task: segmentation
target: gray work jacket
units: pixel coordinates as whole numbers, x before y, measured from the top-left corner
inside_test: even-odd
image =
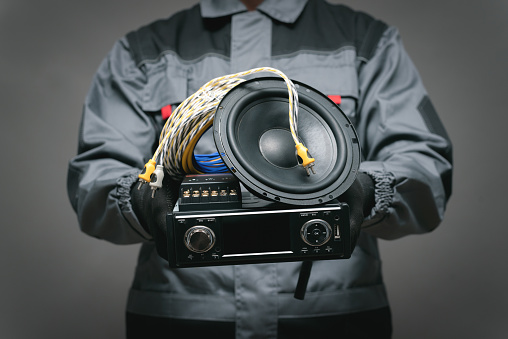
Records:
[[[134,31],[119,40],[102,63],[94,78],[84,106],[77,156],[69,162],[68,193],[82,230],[91,236],[122,244],[143,242],[127,306],[128,311],[140,314],[184,319],[236,321],[237,337],[276,337],[277,319],[334,315],[380,308],[388,305],[376,238],[392,239],[433,230],[442,220],[446,202],[451,192],[451,144],[415,68],[403,47],[396,29],[363,13],[321,1],[265,0],[256,11],[247,11],[240,1],[208,1]],[[361,171],[369,173],[376,181],[376,206],[366,220],[357,245],[350,260],[315,261],[304,301],[294,299],[293,295],[301,263],[264,264],[198,268],[172,269],[156,253],[150,236],[140,225],[130,205],[129,190],[146,161],[151,157],[163,124],[160,108],[177,105],[212,78],[261,66],[277,68],[293,79],[307,84],[328,95],[340,95],[342,108],[356,127],[362,149]]]

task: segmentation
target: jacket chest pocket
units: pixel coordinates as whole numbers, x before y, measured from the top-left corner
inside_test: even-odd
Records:
[[[172,104],[180,103],[187,98],[188,85],[187,74],[186,70],[175,67],[163,67],[166,65],[162,65],[153,69],[147,69],[147,82],[145,88],[143,102],[143,110],[148,111],[158,111],[163,107]]]
[[[142,110],[153,117],[156,125],[158,135],[162,129],[164,122],[178,106],[182,102],[188,97],[188,85],[187,70],[176,67],[170,67],[163,64],[161,65],[153,65],[147,66],[146,72],[147,76],[147,81],[145,85],[142,106]]]
[[[348,118],[355,124],[359,93],[358,84],[358,77],[353,55],[348,51],[344,51],[334,54],[333,53],[320,55],[312,54],[302,54],[292,58],[276,60],[274,66],[282,71],[291,79],[302,82],[314,88],[329,97],[335,99],[340,95],[340,107],[345,113]]]
[[[218,66],[216,67],[204,67],[208,64],[201,63],[194,65],[188,65],[184,66],[177,63],[171,66],[171,60],[168,62],[146,66],[147,82],[145,86],[143,105],[142,109],[146,112],[152,112],[161,111],[161,109],[171,107],[173,111],[181,103],[211,79],[228,74],[227,69],[224,64],[211,64],[207,66]]]
[[[217,73],[217,69],[212,70],[205,72],[196,72],[195,67],[183,67],[172,66],[166,63],[155,66],[151,69],[146,69],[147,79],[142,110],[151,115],[156,127],[157,139],[166,121],[174,112],[178,106],[207,82],[213,78],[227,74],[226,72]],[[196,148],[196,153],[212,153],[216,151],[211,132],[206,132],[200,139]]]

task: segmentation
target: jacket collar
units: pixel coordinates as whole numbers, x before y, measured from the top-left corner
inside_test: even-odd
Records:
[[[276,20],[286,23],[294,23],[303,10],[308,0],[264,0],[258,7],[257,9]],[[241,1],[237,0],[233,1],[229,0],[201,0],[200,3],[202,17],[207,18],[215,18],[227,16],[246,11],[248,11]]]

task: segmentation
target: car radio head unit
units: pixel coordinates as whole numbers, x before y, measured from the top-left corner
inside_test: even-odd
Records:
[[[351,248],[349,228],[349,205],[334,200],[324,204],[312,206],[296,206],[266,201],[241,190],[238,180],[229,173],[220,174],[189,175],[184,179],[180,188],[180,196],[174,209],[167,217],[168,260],[171,267],[188,267],[239,264],[350,258]]]

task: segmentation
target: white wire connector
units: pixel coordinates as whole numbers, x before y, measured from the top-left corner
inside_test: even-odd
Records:
[[[149,184],[152,190],[152,198],[154,198],[156,190],[162,187],[163,180],[164,176],[164,167],[161,165],[157,165],[156,169],[154,171],[152,176],[153,176],[152,180]]]

